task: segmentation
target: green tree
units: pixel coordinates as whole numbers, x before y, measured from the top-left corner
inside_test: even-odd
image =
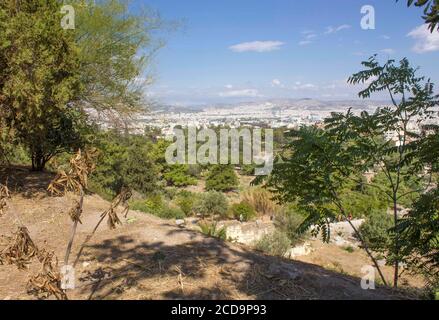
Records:
[[[176,164],[174,165],[170,165],[166,167],[164,171],[163,176],[169,186],[182,187],[193,185],[197,185],[197,180],[195,177],[191,176],[189,171],[190,167],[188,165],[180,164]]]
[[[79,51],[76,45],[73,33],[61,28],[60,2],[55,0],[44,1],[40,0],[18,1],[7,0],[0,3],[0,77],[0,106],[7,126],[13,128],[19,141],[27,146],[32,158],[32,166],[34,170],[42,170],[47,162],[57,153],[76,148],[79,142],[76,124],[80,119],[76,118],[75,111],[69,103],[77,98],[81,91],[79,70]]]
[[[158,168],[154,162],[150,153],[152,149],[152,145],[144,137],[138,136],[125,136],[112,132],[107,133],[101,133],[94,142],[100,152],[96,168],[91,178],[92,189],[97,192],[113,196],[121,191],[123,187],[129,187],[143,194],[149,194],[158,190]]]
[[[238,186],[238,179],[236,174],[232,166],[228,165],[214,165],[209,171],[206,180],[206,189],[209,190],[222,191],[220,192],[230,191],[234,189]]]
[[[105,0],[97,2],[88,0],[74,0],[69,2],[75,9],[75,39],[80,50],[79,65],[79,72],[85,89],[79,102],[81,106],[94,109],[109,120],[123,127],[126,117],[141,110],[146,105],[142,95],[143,89],[153,80],[147,70],[156,51],[163,46],[163,42],[156,39],[153,33],[164,29],[165,24],[160,18],[158,13],[147,9],[140,9],[135,13],[129,10],[130,0]]]
[[[406,258],[408,264],[414,271],[419,272],[424,275],[431,288],[432,293],[439,292],[439,276],[438,272],[439,268],[439,190],[438,186],[439,180],[438,176],[439,170],[439,126],[429,125],[423,128],[432,134],[426,134],[422,141],[420,149],[420,161],[432,172],[433,188],[427,192],[422,194],[415,202],[412,208],[406,216],[401,219],[396,231],[401,232],[401,250]]]
[[[348,82],[355,84],[368,83],[367,88],[358,94],[363,98],[369,98],[373,92],[387,91],[392,101],[392,106],[378,109],[373,115],[363,111],[358,117],[350,111],[345,114],[334,114],[325,121],[326,129],[304,128],[293,132],[293,139],[275,166],[268,184],[277,195],[278,199],[284,202],[298,202],[299,206],[309,214],[301,227],[306,229],[313,225],[318,225],[317,231],[322,231],[325,240],[330,238],[330,223],[340,215],[347,219],[350,214],[342,193],[353,182],[359,186],[364,185],[377,189],[391,204],[393,215],[393,227],[397,226],[399,222],[398,207],[404,197],[418,193],[427,187],[428,175],[424,175],[424,166],[416,160],[420,143],[420,135],[409,130],[409,124],[432,116],[432,109],[437,103],[437,96],[434,95],[433,84],[415,75],[416,71],[405,58],[397,65],[391,60],[383,65],[379,64],[374,56],[362,63],[366,69],[353,75]],[[391,244],[387,249],[387,261],[394,264],[394,286],[398,285],[399,265],[402,258],[400,233],[391,231]],[[367,181],[363,178],[366,172],[383,172],[386,182],[378,184]],[[386,283],[374,256],[358,230],[350,224],[380,273],[382,280]],[[416,179],[418,183],[412,183],[413,188],[402,190],[403,180]],[[385,138],[387,133],[393,133],[399,139],[397,144]]]
[[[129,1],[119,0],[90,1],[86,0],[73,0],[69,3],[75,8],[75,30],[65,30],[61,28],[61,0],[5,0],[0,3],[0,105],[1,115],[5,120],[6,126],[15,131],[14,136],[29,149],[32,160],[32,165],[35,170],[42,170],[48,161],[55,155],[65,151],[72,152],[83,145],[82,132],[97,114],[101,120],[110,121],[113,125],[124,130],[128,125],[129,116],[144,109],[146,104],[142,95],[145,86],[151,82],[151,78],[146,72],[154,53],[163,44],[155,39],[154,32],[161,29],[163,25],[157,13],[150,11],[145,11],[141,14],[129,12]]]
[[[204,217],[209,216],[214,220],[215,216],[226,217],[228,209],[228,202],[226,197],[220,192],[211,191],[201,195],[197,202],[195,206],[195,211],[200,214]]]

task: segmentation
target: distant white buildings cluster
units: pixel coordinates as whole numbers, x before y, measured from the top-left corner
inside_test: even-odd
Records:
[[[198,111],[190,111],[185,109],[170,111],[158,110],[142,116],[130,124],[130,133],[143,134],[146,128],[154,128],[160,131],[162,137],[173,136],[173,129],[178,126],[184,128],[190,127],[203,128],[223,126],[227,126],[231,128],[238,128],[244,126],[249,126],[257,128],[295,128],[305,125],[315,125],[320,123],[333,112],[344,112],[352,106],[345,102],[339,104],[332,102],[327,105],[321,102],[317,103],[313,100],[307,101],[306,100],[296,104],[265,102],[258,103],[254,102],[250,103],[245,103],[229,106],[208,107]],[[358,113],[364,110],[370,112],[374,112],[380,105],[369,104],[371,105],[353,106],[353,112]],[[388,132],[385,137],[389,140],[393,140],[397,145],[399,142],[399,136],[397,132]],[[417,133],[421,133],[421,128],[417,121],[409,124],[409,131]],[[437,119],[431,123],[439,124]]]

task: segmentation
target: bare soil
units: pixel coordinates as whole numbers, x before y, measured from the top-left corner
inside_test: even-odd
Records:
[[[325,263],[312,256],[302,261],[287,260],[264,255],[245,247],[206,237],[196,231],[177,227],[174,221],[166,221],[140,212],[130,211],[127,219],[120,217],[124,223],[115,230],[110,230],[104,223],[85,248],[76,265],[76,289],[67,292],[70,299],[396,299],[407,298],[406,292],[397,292],[383,287],[367,291],[360,289],[360,278],[335,270],[330,270],[319,265]],[[67,212],[73,206],[76,196],[72,194],[62,197],[51,197],[44,191],[53,174],[47,173],[30,173],[24,168],[17,168],[9,172],[3,172],[0,182],[7,180],[14,193],[7,212],[0,220],[0,235],[8,235],[15,230],[17,218],[27,227],[34,242],[40,247],[44,247],[55,252],[61,263],[70,234],[71,222]],[[36,299],[26,292],[26,283],[30,275],[38,271],[39,266],[32,264],[27,271],[18,271],[15,266],[0,266],[0,299]],[[94,228],[102,212],[109,207],[109,203],[96,195],[86,195],[82,223],[79,227],[72,253],[70,264],[74,262],[82,243]],[[347,258],[351,254],[345,251]]]

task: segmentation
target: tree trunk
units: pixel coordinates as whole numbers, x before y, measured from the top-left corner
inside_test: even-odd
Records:
[[[396,258],[394,264],[394,288],[398,288],[399,272],[399,240],[398,233],[395,233],[395,240],[394,238],[395,244],[394,242],[395,250],[395,254]],[[394,223],[395,227],[397,226],[398,222],[398,215],[397,202],[398,201],[394,200]]]
[[[41,149],[42,148],[38,148],[32,152],[32,171],[42,172],[45,168],[46,162],[47,162],[43,152]]]

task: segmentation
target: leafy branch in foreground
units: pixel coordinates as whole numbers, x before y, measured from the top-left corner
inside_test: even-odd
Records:
[[[393,218],[393,228],[400,223],[399,209],[403,199],[409,196],[415,199],[431,186],[432,173],[419,158],[424,136],[412,128],[413,123],[418,125],[434,116],[433,108],[438,105],[438,96],[434,95],[433,83],[416,76],[417,69],[411,67],[407,59],[403,59],[397,65],[392,59],[381,65],[374,56],[362,63],[365,69],[353,75],[348,81],[353,84],[367,84],[367,88],[358,94],[363,98],[369,98],[374,92],[388,92],[391,102],[390,106],[377,109],[372,115],[366,112],[356,115],[350,110],[345,114],[335,113],[325,120],[325,129],[304,128],[291,132],[292,141],[287,144],[278,159],[266,185],[276,194],[277,200],[284,203],[295,202],[308,214],[300,229],[304,230],[314,227],[314,233],[321,232],[325,241],[330,239],[330,224],[341,214],[350,224],[350,214],[344,194],[352,183],[361,188],[373,188],[383,196],[391,206]],[[394,265],[394,287],[398,285],[400,263],[404,258],[401,248],[401,236],[397,229],[388,230],[391,240],[389,246],[382,248],[387,254],[387,262]],[[384,284],[386,282],[376,261],[359,231],[351,224],[352,228],[379,272]],[[385,177],[384,181],[376,182],[373,178],[369,181],[364,177],[371,172]],[[364,217],[369,212],[361,212]]]
[[[425,21],[425,23],[429,24],[429,28],[431,32],[435,32],[434,31],[436,27],[439,23],[439,0],[408,0],[407,2],[407,6],[411,6],[414,5],[418,7],[424,8],[424,14],[423,18]],[[439,30],[439,25],[438,27],[438,32]]]

